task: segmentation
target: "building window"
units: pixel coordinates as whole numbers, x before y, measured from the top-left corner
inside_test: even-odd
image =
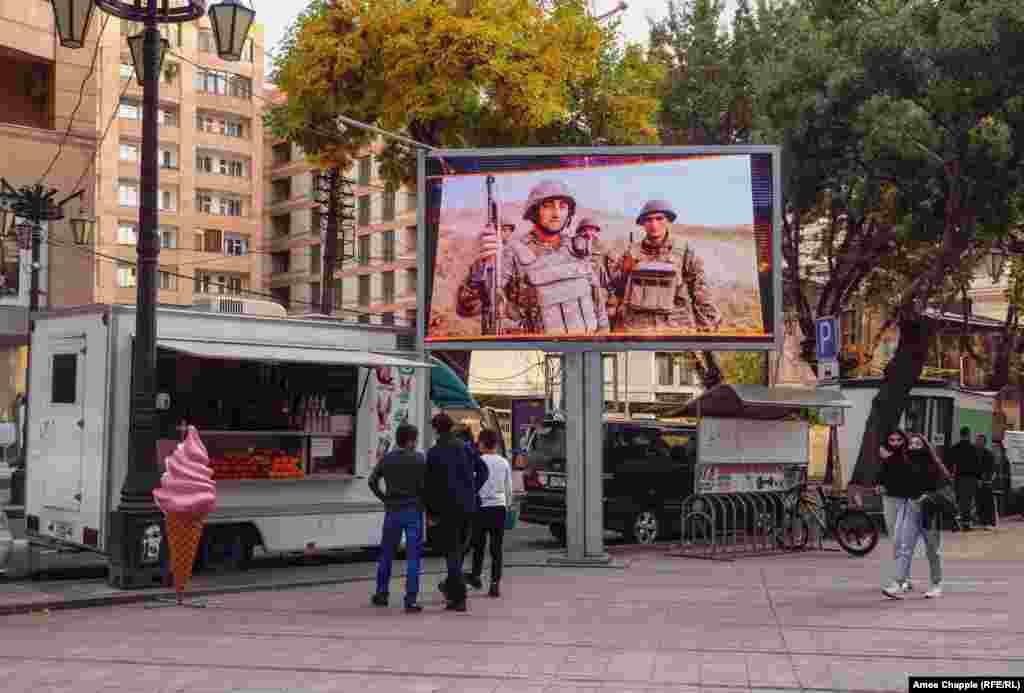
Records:
[[[224,236],[224,254],[230,256],[243,256],[247,254],[248,250],[248,238],[234,233],[226,233]]]
[[[213,32],[208,30],[200,30],[198,37],[198,44],[200,52],[211,53],[216,52]]]
[[[291,144],[287,142],[284,142],[273,145],[272,149],[273,161],[275,165],[281,165],[290,162],[291,158]]]
[[[363,195],[358,198],[358,225],[365,226],[370,224],[371,200],[370,195]]]
[[[395,302],[395,271],[383,272],[381,276],[382,284],[382,301],[386,304],[391,304]]]
[[[395,230],[388,230],[382,233],[383,251],[383,263],[391,263],[395,262],[396,256]]]
[[[321,245],[316,245],[310,246],[310,268],[309,270],[311,274],[320,274],[322,270],[321,265]]]
[[[118,186],[119,194],[119,205],[124,206],[133,207],[138,206],[138,198],[139,190],[138,183],[134,182],[120,181]]]
[[[370,236],[362,236],[358,238],[357,247],[357,263],[360,265],[368,265],[370,261]]]
[[[657,384],[660,386],[675,386],[677,382],[676,379],[676,355],[671,353],[655,353],[655,362],[657,374]]]
[[[271,254],[271,271],[275,274],[279,274],[288,273],[290,270],[290,252],[286,251],[276,252]]]
[[[167,149],[160,149],[160,167],[167,169],[177,169],[177,159],[176,154],[173,150]]]
[[[252,83],[251,79],[223,71],[200,68],[196,71],[194,83],[197,92],[245,99],[252,99]]]
[[[119,157],[121,161],[139,161],[139,145],[122,143],[119,150]]]
[[[158,208],[162,211],[176,211],[176,195],[174,191],[170,190],[161,190],[158,197]]]
[[[223,235],[220,230],[212,229],[208,229],[203,231],[203,237],[204,241],[202,250],[205,252],[217,253],[221,253]]]
[[[284,178],[278,179],[272,181],[272,204],[278,204],[289,201],[291,195],[291,178]]]
[[[358,276],[358,294],[357,298],[359,306],[365,307],[370,305],[371,281],[371,276],[366,274]]]
[[[276,215],[271,218],[273,232],[276,237],[286,237],[290,235],[291,231],[291,214],[284,214],[282,215]]]
[[[196,197],[196,207],[197,211],[207,214],[213,214],[213,197],[211,194],[203,192],[197,192]]]
[[[410,226],[405,228],[404,239],[404,253],[409,254],[415,254],[417,249],[418,234],[416,226]]]
[[[131,79],[134,75],[134,67],[131,63],[125,64],[127,63],[121,62],[119,68],[119,74],[121,79],[126,80]]]
[[[372,157],[368,156],[359,159],[358,166],[358,184],[364,186],[369,185],[372,175]]]
[[[197,165],[197,171],[201,173],[212,173],[213,169],[213,160],[211,156],[197,154],[196,167]]]
[[[178,121],[177,112],[173,110],[161,108],[158,112],[158,124],[170,127],[177,127]]]
[[[118,231],[118,244],[133,245],[137,243],[137,228],[135,224],[123,222],[119,224]]]
[[[161,248],[166,249],[173,249],[177,248],[177,229],[173,227],[160,227],[158,232],[160,236]]]
[[[408,294],[415,295],[418,290],[418,273],[416,268],[410,268],[405,270],[405,279],[406,293]]]
[[[382,210],[383,221],[393,221],[396,214],[396,190],[389,184],[383,194],[383,212]]]
[[[386,312],[382,314],[381,321],[381,325],[395,325],[395,314],[392,312]]]
[[[174,274],[169,272],[161,271],[159,274],[159,288],[163,290],[169,290],[173,291],[177,290],[177,276]]]
[[[141,110],[139,104],[135,102],[125,100],[121,100],[118,109],[118,117],[122,119],[131,120],[139,120],[141,117]]]
[[[136,268],[133,266],[122,265],[117,268],[117,286],[120,288],[131,288],[136,286]]]
[[[227,168],[226,175],[234,177],[242,178],[246,177],[246,166],[245,162],[237,160],[229,160]],[[226,172],[222,170],[222,174]]]
[[[223,134],[230,137],[241,138],[243,137],[243,126],[241,122],[237,121],[224,121],[223,128]]]

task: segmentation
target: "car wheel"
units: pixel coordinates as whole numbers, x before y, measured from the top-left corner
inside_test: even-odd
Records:
[[[635,543],[643,545],[650,545],[656,542],[661,532],[661,528],[659,520],[656,513],[652,510],[647,510],[636,513],[633,518],[630,524],[628,535],[631,540]]]
[[[567,535],[565,524],[552,524],[548,526],[548,528],[551,535],[560,545],[565,544]]]

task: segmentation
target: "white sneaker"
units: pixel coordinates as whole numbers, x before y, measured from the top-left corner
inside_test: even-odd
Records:
[[[901,583],[894,581],[882,589],[883,594],[892,599],[903,599],[903,595],[907,591],[904,585]]]
[[[910,592],[914,591],[913,584],[910,580],[906,580],[901,583],[904,592]]]
[[[931,587],[924,595],[925,598],[937,598],[941,597],[943,589],[941,585],[937,584],[938,585],[932,585]]]

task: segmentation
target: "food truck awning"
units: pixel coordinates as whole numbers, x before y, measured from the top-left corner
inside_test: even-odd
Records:
[[[820,409],[829,408],[847,409],[852,407],[852,403],[844,397],[839,390],[804,388],[783,386],[773,387],[758,385],[737,385],[721,384],[707,391],[700,397],[688,403],[677,415],[693,417],[702,416],[722,418],[739,418],[769,420],[784,419],[806,408]]]
[[[472,397],[466,385],[453,369],[436,357],[430,356],[432,364],[430,386],[431,400],[436,406],[442,409],[479,409],[479,405]]]
[[[158,346],[178,352],[202,358],[290,363],[305,363],[354,366],[430,368],[433,364],[405,357],[366,351],[308,346],[271,345],[233,342],[173,339],[158,339]]]

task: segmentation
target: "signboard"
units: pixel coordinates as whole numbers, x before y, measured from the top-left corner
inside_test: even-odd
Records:
[[[819,318],[815,321],[816,327],[816,355],[818,361],[836,361],[839,354],[839,341],[841,337],[839,330],[839,317],[830,316]]]
[[[806,421],[768,421],[704,417],[700,420],[698,436],[698,464],[756,464],[765,463],[791,465],[807,465],[810,458],[809,442],[810,428]]]
[[[431,151],[423,154],[422,213],[426,254],[426,345],[434,349],[507,349],[536,348],[561,351],[688,350],[692,349],[779,350],[782,344],[779,147],[769,146],[728,147],[581,148]]]
[[[544,398],[513,398],[510,405],[511,429],[511,446],[515,449],[523,448],[527,433],[533,425],[542,421],[546,410]]]
[[[702,466],[699,475],[697,489],[698,493],[724,493],[779,491],[789,489],[799,481],[801,467],[793,465],[774,464],[714,464]]]

